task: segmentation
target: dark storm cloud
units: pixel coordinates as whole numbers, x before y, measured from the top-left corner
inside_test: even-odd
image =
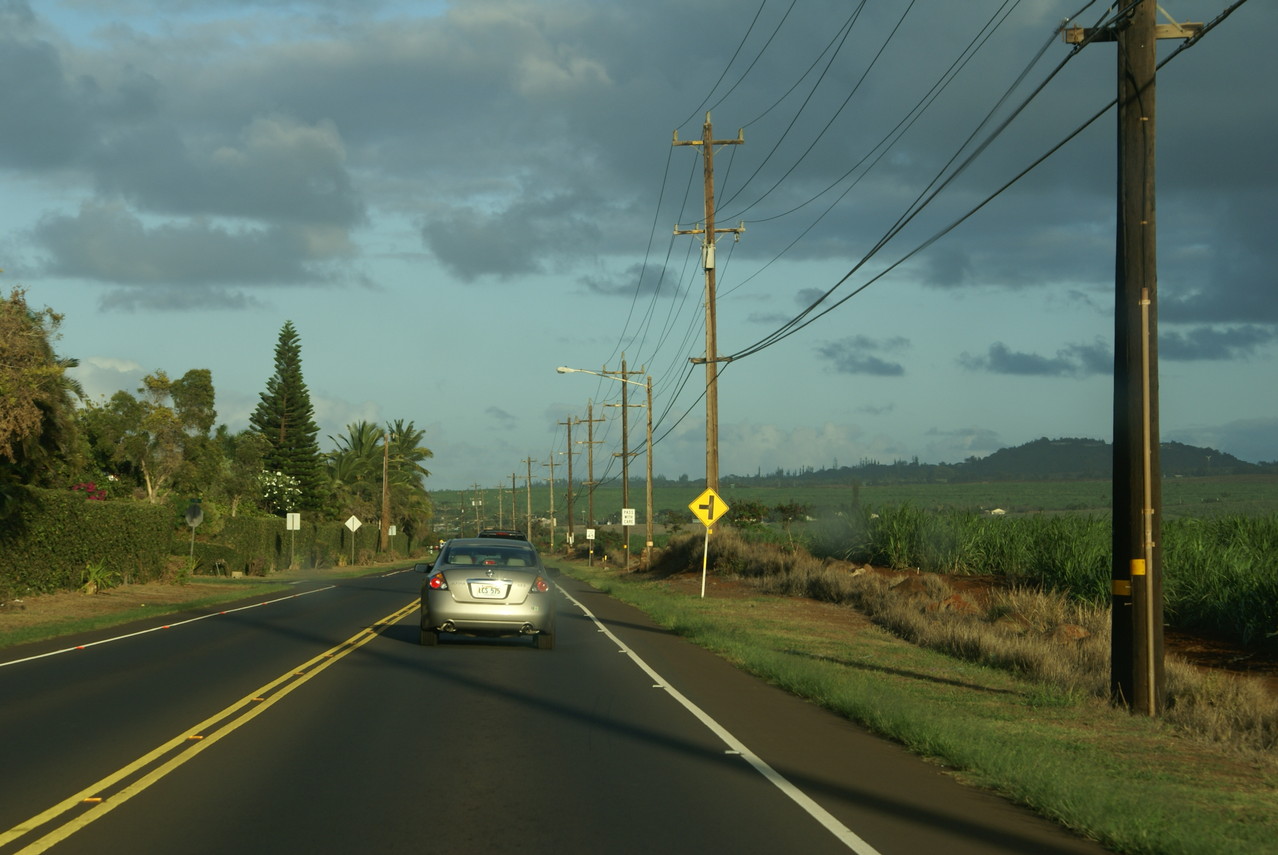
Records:
[[[150,227],[120,205],[84,205],[75,216],[51,215],[41,219],[32,236],[47,256],[42,269],[47,275],[88,279],[125,285],[223,284],[287,284],[327,282],[330,278],[323,265],[348,251],[344,234],[333,230],[311,230],[285,226],[233,229],[201,221],[169,222]]]
[[[1052,33],[1066,6],[1023,3],[916,121],[912,111],[999,4],[979,4],[953,18],[889,2],[869,5],[844,43],[833,38],[855,9],[834,0],[809,0],[792,11],[766,3],[752,31],[730,0],[571,3],[382,4],[375,15],[351,0],[294,4],[83,2],[83,12],[111,22],[91,43],[41,39],[28,6],[8,0],[0,10],[12,24],[0,44],[0,73],[25,84],[0,91],[0,115],[30,117],[0,136],[0,165],[81,169],[98,199],[127,201],[138,216],[237,217],[262,228],[318,223],[348,229],[390,213],[416,222],[421,243],[462,282],[562,271],[600,294],[626,291],[622,277],[592,271],[628,268],[653,235],[700,219],[700,154],[691,147],[671,148],[670,130],[693,139],[709,107],[720,138],[744,129],[745,143],[719,153],[720,226],[748,221],[733,267],[749,272],[775,259],[833,259],[851,269],[919,198],[1042,44],[1053,41],[1029,79],[1037,80],[1070,52]],[[1277,249],[1264,233],[1278,192],[1266,147],[1274,137],[1275,108],[1238,88],[1233,63],[1216,45],[1262,57],[1278,13],[1271,5],[1249,4],[1191,51],[1159,73],[1160,243],[1164,318],[1168,323],[1278,323]],[[936,287],[1104,288],[1113,281],[1113,115],[1101,120],[899,272]],[[968,212],[1114,96],[1112,44],[1084,49],[1013,125],[866,267],[891,263]],[[1197,0],[1173,11],[1195,20],[1210,19],[1217,7]]]
[[[909,343],[905,338],[897,337],[883,341],[878,341],[865,336],[855,336],[820,346],[816,349],[819,356],[830,363],[833,370],[839,373],[876,376],[903,376],[906,370],[900,363],[887,360],[876,354],[876,351],[894,353],[908,349]]]
[[[638,295],[652,295],[659,292],[668,297],[672,297],[679,293],[678,283],[667,278],[667,272],[659,266],[635,264],[618,273],[600,272],[589,274],[578,279],[586,289],[594,293],[608,296],[631,297]]]
[[[0,116],[4,117],[4,131],[0,135],[0,166],[16,168],[46,168],[64,165],[74,160],[81,151],[91,127],[92,90],[86,83],[75,84],[68,79],[56,49],[46,42],[0,36],[0,80],[6,81],[0,88]],[[0,26],[15,15],[2,14],[0,18]]]
[[[956,360],[959,365],[971,371],[998,374],[1030,376],[1065,377],[1081,377],[1112,371],[1113,363],[1111,351],[1100,342],[1089,345],[1071,345],[1057,351],[1056,356],[1046,357],[1038,354],[1013,351],[1000,341],[992,344],[984,355],[961,354]]]
[[[582,209],[582,199],[563,193],[545,198],[522,198],[498,212],[489,213],[469,208],[455,208],[422,226],[423,242],[441,263],[462,280],[469,282],[484,276],[503,278],[546,272],[573,255],[579,245],[597,240],[599,233],[598,226],[573,212]]]
[[[1193,213],[1187,231],[1178,242],[1160,242],[1160,320],[1167,323],[1278,324],[1278,282],[1273,231],[1274,187],[1236,190],[1223,195],[1219,190],[1200,199],[1181,194],[1184,209]]]
[[[1253,325],[1220,328],[1204,326],[1183,331],[1162,329],[1159,333],[1158,347],[1160,359],[1186,361],[1215,361],[1245,359],[1256,354],[1260,349],[1278,340],[1278,328],[1270,328]]]
[[[255,118],[234,137],[183,139],[172,126],[144,126],[119,132],[94,152],[92,159],[100,194],[123,197],[143,209],[162,213],[241,217],[278,222],[351,226],[363,220],[364,211],[344,164],[345,152],[339,135],[330,121],[307,125],[280,115]]]

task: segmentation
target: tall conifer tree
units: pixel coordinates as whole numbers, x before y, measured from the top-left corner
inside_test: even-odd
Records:
[[[275,373],[268,381],[259,403],[250,419],[251,427],[265,437],[269,445],[263,461],[265,470],[281,472],[297,480],[302,492],[298,510],[318,510],[322,505],[325,476],[317,439],[318,428],[313,419],[313,409],[301,369],[301,349],[298,335],[291,321],[287,321],[281,330],[275,352]]]

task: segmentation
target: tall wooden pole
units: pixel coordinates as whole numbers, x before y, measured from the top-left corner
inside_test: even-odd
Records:
[[[383,448],[384,452],[383,459],[382,484],[382,504],[380,532],[380,549],[383,553],[388,550],[389,542],[390,508],[388,475],[389,471],[389,433],[383,433]]]
[[[654,544],[653,493],[653,438],[652,381],[651,376],[647,376],[645,385],[646,389],[646,404],[647,412],[646,435],[646,546],[644,556],[644,563],[645,569],[649,569],[651,565],[651,555]]]
[[[717,354],[715,244],[717,233],[732,232],[739,235],[745,228],[715,229],[714,165],[714,146],[744,143],[741,130],[737,139],[715,140],[710,116],[707,112],[701,140],[680,141],[676,130],[673,144],[700,146],[703,159],[705,210],[705,228],[685,230],[675,229],[675,234],[703,234],[702,255],[705,278],[705,329],[706,351],[704,358],[706,370],[706,482],[709,489],[718,490],[719,483],[718,412],[717,380],[719,358]],[[693,359],[694,363],[703,360]]]
[[[566,498],[567,510],[567,536],[570,549],[575,544],[574,521],[573,468],[573,462],[574,450],[572,437],[573,417],[569,415],[565,423],[567,431],[567,494]]]
[[[1156,0],[1138,0],[1111,26],[1098,29],[1069,28],[1063,33],[1067,42],[1113,41],[1118,47],[1118,162],[1113,413],[1113,451],[1111,693],[1115,701],[1152,717],[1164,709],[1165,687],[1161,534],[1161,490],[1157,336],[1157,271],[1155,200],[1155,88],[1157,39],[1190,39],[1203,30],[1202,23],[1156,23]]]
[[[1110,683],[1115,698],[1150,716],[1162,711],[1164,690],[1160,523],[1161,499],[1158,409],[1156,225],[1155,218],[1155,136],[1156,1],[1138,0],[1127,22],[1117,26],[1119,131],[1116,278],[1114,414],[1113,605],[1112,625],[1115,651]]]

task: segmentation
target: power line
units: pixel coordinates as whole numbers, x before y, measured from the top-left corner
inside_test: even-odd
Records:
[[[935,187],[930,194],[925,189],[854,267],[800,313],[764,338],[728,357],[735,360],[757,353],[802,329],[857,294],[961,224],[1075,137],[1113,106],[1112,101],[1064,139],[966,213],[913,249],[849,294],[815,315],[807,317],[836,290],[856,273],[929,204],[983,152],[1042,91],[1076,53],[1072,52],[1061,61],[995,130],[943,181],[936,182],[974,137],[970,136],[928,187]],[[1034,64],[1062,29],[1063,25],[1054,32],[1030,64]],[[987,114],[977,130],[986,125],[998,105]],[[1024,72],[1007,92],[1011,92],[1023,77]],[[998,103],[1005,102],[1006,94]]]

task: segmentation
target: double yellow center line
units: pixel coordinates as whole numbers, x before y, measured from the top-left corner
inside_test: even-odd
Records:
[[[415,601],[385,617],[334,647],[275,679],[141,757],[37,815],[0,834],[0,850],[33,834],[44,834],[18,850],[23,855],[43,852],[132,798],[259,714],[337,661],[366,644],[419,607]]]

